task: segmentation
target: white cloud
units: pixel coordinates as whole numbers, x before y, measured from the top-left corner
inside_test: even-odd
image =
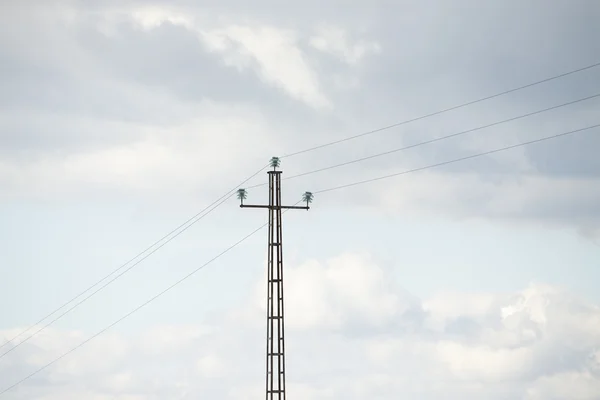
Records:
[[[497,295],[485,293],[475,294],[477,293],[462,293],[450,292],[448,293],[440,293],[424,302],[423,305],[424,309],[434,318],[444,321],[462,316],[466,316],[476,318],[488,314],[497,299]]]
[[[340,59],[347,64],[355,64],[359,62],[366,56],[372,54],[377,54],[381,52],[381,45],[374,41],[359,40],[352,43],[348,36],[348,32],[341,27],[333,26],[321,26],[315,35],[310,38],[310,42],[311,46],[318,50],[332,55]]]
[[[224,167],[237,169],[239,175],[247,175],[246,165],[253,162],[263,149],[261,144],[272,129],[258,110],[248,107],[206,102],[194,108],[198,115],[178,124],[165,127],[131,123],[117,123],[94,126],[94,121],[87,119],[72,122],[79,124],[89,135],[102,135],[103,130],[110,128],[126,132],[132,136],[129,140],[90,148],[75,149],[69,152],[62,151],[50,152],[36,157],[26,163],[11,159],[0,160],[0,184],[13,189],[3,194],[8,197],[12,192],[33,197],[44,197],[67,192],[80,192],[85,186],[90,190],[106,189],[136,193],[177,193],[185,195],[193,194],[200,185],[210,185],[215,169]],[[250,169],[257,168],[250,164]]]
[[[185,13],[185,12],[162,6],[155,6],[147,6],[133,9],[132,13],[132,17],[136,23],[137,23],[144,29],[150,30],[158,27],[167,22],[175,25],[179,25],[190,29],[194,29],[194,22],[190,15]]]
[[[207,355],[198,360],[198,369],[201,375],[205,378],[213,378],[220,377],[224,376],[228,368],[224,364],[221,358],[215,355]]]
[[[574,226],[590,236],[597,235],[600,221],[594,209],[595,200],[600,194],[600,188],[595,177],[552,177],[537,173],[506,173],[488,174],[462,171],[444,172],[441,168],[398,176],[360,186],[345,188],[336,192],[324,193],[325,197],[351,199],[353,203],[391,212],[411,213],[415,215],[435,214],[442,215],[455,219],[482,219],[519,224],[540,224],[550,227]],[[402,166],[381,168],[378,172],[363,170],[352,178],[338,179],[335,185],[314,185],[320,189],[395,173],[429,165],[423,161]]]
[[[289,395],[331,399],[361,399],[367,393],[375,393],[382,399],[394,399],[400,390],[410,398],[433,399],[451,393],[453,397],[495,399],[507,394],[512,398],[545,399],[593,399],[599,384],[600,310],[554,287],[533,285],[520,292],[507,295],[456,293],[446,293],[421,301],[426,311],[418,329],[410,331],[394,329],[378,330],[382,318],[400,322],[409,317],[404,311],[405,305],[415,301],[398,288],[386,284],[390,279],[389,273],[364,254],[345,254],[322,263],[315,261],[287,269],[288,367]],[[215,327],[190,326],[171,326],[153,330],[139,338],[127,338],[114,333],[95,340],[50,368],[50,376],[43,373],[23,385],[20,392],[11,392],[15,399],[46,399],[47,394],[76,393],[94,398],[116,394],[118,399],[143,398],[164,399],[187,395],[229,398],[259,396],[262,390],[263,358],[263,315],[256,303],[251,323],[239,318],[223,318]],[[26,373],[84,339],[84,335],[67,331],[49,330],[0,361],[0,370]],[[519,343],[495,340],[491,332],[503,335],[531,329],[542,333]],[[470,319],[479,329],[448,329],[456,320]],[[311,320],[307,317],[321,308],[335,316],[333,325],[323,314]],[[18,376],[1,373],[0,386],[5,387]],[[443,326],[430,330],[428,319],[444,319]],[[396,300],[386,305],[381,314],[369,315],[390,298]],[[470,304],[482,299],[486,305],[475,307]],[[354,325],[341,324],[352,320],[360,322]],[[222,387],[228,387],[228,395],[223,396]],[[364,330],[360,336],[355,335],[356,329]]]
[[[298,46],[298,41],[295,32],[270,26],[259,26],[231,25],[224,28],[205,31],[201,31],[201,38],[211,50],[222,54],[226,65],[242,70],[249,68],[255,68],[262,80],[286,92],[294,98],[302,101],[313,107],[320,109],[329,109],[333,106],[321,89],[317,72],[312,68],[305,54]]]
[[[531,370],[533,359],[532,349],[528,348],[504,349],[495,349],[485,346],[478,346],[466,345],[454,342],[442,341],[437,344],[435,352],[440,361],[447,365],[451,372],[460,379],[488,382],[493,382],[510,381],[525,375]]]
[[[557,400],[561,399],[578,400],[595,400],[599,398],[600,394],[600,375],[588,372],[568,372],[547,377],[543,377],[537,380],[527,391],[526,396],[526,400]]]
[[[290,268],[286,274],[286,292],[288,297],[286,301],[287,315],[293,316],[288,323],[290,328],[303,330],[320,328],[341,329],[348,326],[365,324],[371,326],[381,327],[392,322],[397,317],[410,308],[410,300],[400,295],[386,276],[386,272],[365,254],[344,254],[322,263],[315,260],[309,261],[295,268]],[[256,290],[256,303],[264,312],[263,290],[260,284],[260,289]]]
[[[307,56],[299,46],[297,33],[290,29],[285,29],[270,25],[257,23],[253,25],[223,22],[197,11],[192,13],[165,7],[152,6],[136,8],[131,11],[131,17],[142,29],[149,30],[155,29],[167,23],[183,27],[195,33],[200,41],[211,51],[222,55],[225,65],[235,68],[241,72],[247,69],[255,70],[260,79],[316,109],[331,109],[332,104],[322,90],[318,73],[312,66]],[[364,51],[362,42],[353,50],[360,57]]]
[[[138,345],[142,347],[144,352],[152,355],[185,351],[190,346],[199,341],[204,337],[214,334],[214,328],[207,326],[179,326],[175,327],[171,326],[161,326],[145,332]]]

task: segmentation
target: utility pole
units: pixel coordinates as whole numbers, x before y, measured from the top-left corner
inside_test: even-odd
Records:
[[[268,205],[250,205],[244,204],[247,194],[245,189],[238,189],[238,197],[241,201],[240,208],[265,208],[269,210],[268,235],[267,295],[267,323],[266,376],[266,400],[285,400],[285,356],[284,311],[283,272],[282,223],[282,209],[297,209],[308,210],[313,198],[312,192],[305,192],[302,199],[306,204],[305,206],[281,206],[281,171],[276,169],[280,166],[280,159],[274,156],[269,163],[273,170],[268,171],[269,179],[269,198]]]

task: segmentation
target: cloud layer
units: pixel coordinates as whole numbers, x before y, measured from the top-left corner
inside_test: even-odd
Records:
[[[145,204],[153,220],[212,201],[277,155],[283,155],[402,121],[598,62],[600,4],[585,0],[506,0],[502,4],[467,1],[420,1],[288,2],[223,0],[214,4],[185,0],[100,0],[24,0],[0,2],[0,202],[27,214],[50,200],[65,204]],[[329,260],[310,260],[287,271],[289,396],[307,399],[540,399],[598,400],[600,391],[600,309],[560,289],[537,283],[514,293],[444,293],[420,299],[395,283],[391,269],[365,254],[348,253]],[[263,396],[264,290],[260,281],[244,303],[221,316],[183,326],[158,326],[143,332],[110,331],[0,397],[17,400],[251,398]],[[589,132],[476,160],[317,196],[324,210],[336,201],[342,211],[361,207],[406,215],[432,214],[446,219],[469,219],[574,229],[592,236],[600,231],[600,131]],[[599,68],[486,102],[283,160],[284,177],[409,145],[599,93]],[[449,140],[286,182],[286,194],[321,189],[424,166],[598,123],[598,98]],[[0,360],[0,391],[89,337],[90,332],[49,329]],[[27,243],[13,252],[36,253],[31,262],[46,265],[43,252]],[[0,332],[0,338],[13,337],[18,327]]]
[[[396,399],[399,392],[407,399],[516,399],[597,399],[600,392],[600,308],[591,305],[557,288],[536,283],[516,293],[441,293],[431,298],[419,300],[392,283],[390,271],[366,254],[347,253],[323,262],[311,261],[289,268],[287,276],[287,334],[289,396],[311,399],[360,399],[369,395],[381,399]],[[5,395],[9,399],[164,399],[209,397],[250,399],[262,395],[264,329],[263,282],[243,307],[233,309],[222,317],[198,325],[157,327],[138,335],[106,333]],[[5,387],[63,353],[86,338],[90,333],[50,329],[0,361],[0,386]],[[15,335],[16,330],[1,332],[4,338]]]
[[[212,198],[226,187],[216,179],[218,170],[240,178],[273,155],[287,153],[410,118],[596,62],[590,58],[596,47],[598,5],[593,2],[556,2],[549,8],[536,1],[512,2],[504,8],[461,1],[453,8],[442,1],[430,4],[410,0],[393,5],[365,2],[349,5],[306,2],[284,10],[262,0],[249,7],[231,0],[212,7],[187,1],[166,2],[102,1],[92,6],[79,1],[30,1],[1,5],[2,110],[0,114],[0,183],[4,200],[155,196],[169,196],[172,201],[195,201],[199,195]],[[369,206],[384,207],[394,192],[403,192],[403,212],[433,212],[461,218],[496,218],[571,227],[593,234],[599,228],[598,160],[592,150],[599,146],[597,131],[446,168],[409,180],[408,186],[427,187],[426,192],[406,190],[401,178],[379,185],[346,190],[345,199],[361,199],[357,191],[370,192]],[[597,93],[597,70],[589,70],[562,80],[332,148],[285,160],[286,172],[295,173],[348,160],[465,129]],[[447,160],[500,146],[597,123],[596,99],[581,104],[445,142],[300,179],[305,187],[321,188]],[[509,192],[515,199],[499,201]]]

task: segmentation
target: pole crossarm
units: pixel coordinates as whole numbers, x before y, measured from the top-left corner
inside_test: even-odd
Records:
[[[253,208],[274,209],[297,209],[308,210],[311,208],[308,206],[280,206],[272,205],[274,206],[266,205],[249,205],[243,204],[239,206],[242,208]]]

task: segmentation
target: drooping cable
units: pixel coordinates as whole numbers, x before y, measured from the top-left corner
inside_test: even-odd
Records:
[[[589,126],[574,130],[540,138],[500,148],[455,159],[408,170],[364,180],[315,191],[313,193],[317,194],[339,190],[345,188],[364,184],[386,179],[398,176],[421,171],[455,163],[488,155],[512,149],[546,141],[562,137],[571,135],[585,131],[600,127],[600,124],[596,124]]]
[[[557,75],[507,90],[488,96],[464,103],[410,119],[406,120],[383,127],[326,143],[284,155],[280,158],[291,157],[316,150],[352,140],[390,129],[396,127],[428,118],[472,105],[508,94],[555,80],[574,74],[595,68],[600,66],[600,62],[598,62]]]
[[[134,268],[157,251],[173,240],[209,214],[231,197],[237,188],[247,182],[269,166],[266,165],[238,185],[210,204],[201,211],[167,234],[130,260],[113,271],[41,319],[35,324],[24,330],[3,344],[1,348],[12,342],[33,329],[60,311],[98,286],[103,282],[114,276],[114,277],[87,296],[50,321],[5,352],[0,357],[1,358],[8,354],[57,321],[109,285]]]
[[[600,93],[571,101],[520,115],[473,128],[431,139],[406,146],[401,147],[374,154],[364,157],[305,172],[285,177],[281,180],[289,180],[349,165],[388,155],[415,148],[429,144],[446,140],[477,131],[511,122],[528,117],[575,104],[600,97]],[[267,183],[260,183],[246,188],[251,189],[264,186]]]

